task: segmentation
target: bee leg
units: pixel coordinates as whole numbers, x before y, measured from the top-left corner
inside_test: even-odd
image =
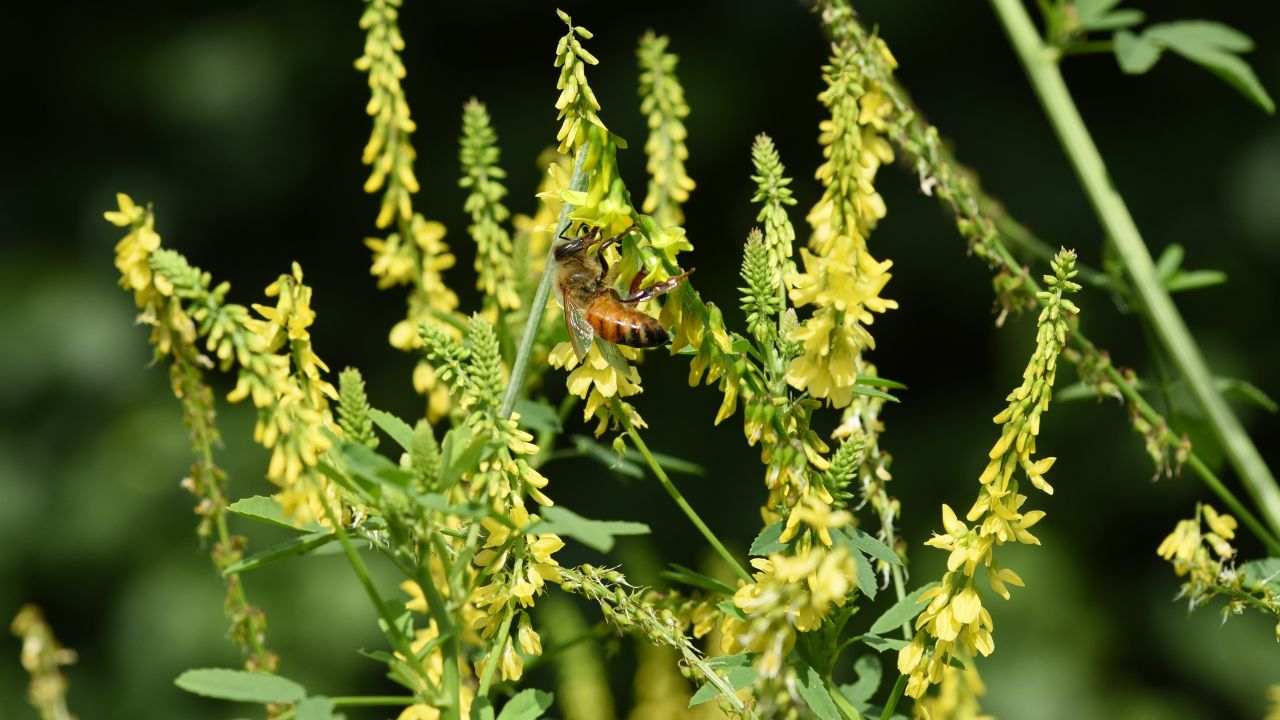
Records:
[[[571,239],[566,237],[563,232],[559,236],[564,242],[557,245],[554,250],[554,256],[556,260],[561,260],[566,257],[582,252],[599,241],[599,229],[593,227],[588,229],[580,236]]]
[[[620,245],[624,237],[639,230],[634,225],[614,236],[597,240],[600,246],[597,252],[598,255],[611,245],[617,244]],[[600,283],[604,283],[610,268],[601,260],[601,268],[599,278]]]
[[[693,272],[693,268],[685,272],[656,284],[643,290],[638,291],[634,289],[644,277],[639,274],[632,282],[632,293],[620,300],[624,303],[631,304],[643,301],[671,291]]]

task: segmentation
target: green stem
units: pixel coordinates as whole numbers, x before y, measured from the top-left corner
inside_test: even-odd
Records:
[[[385,627],[384,633],[393,646],[408,660],[414,656],[409,641],[401,634],[400,629],[372,581],[367,567],[352,543],[338,516],[326,499],[322,503],[327,516],[350,564],[358,579],[368,595]]]
[[[449,704],[442,716],[448,720],[458,720],[461,716],[460,688],[461,684],[458,663],[459,650],[457,634],[444,599],[435,584],[430,569],[430,551],[423,553],[423,557],[416,569],[417,579],[427,601],[429,611],[437,626],[437,630],[442,639],[443,671],[442,680],[445,696]],[[447,567],[448,559],[442,556],[441,560]]]
[[[1087,41],[1074,43],[1067,46],[1060,51],[1064,55],[1097,54],[1106,53],[1110,53],[1114,50],[1112,41],[1106,40],[1099,41]]]
[[[1021,0],[991,0],[1056,132],[1100,220],[1129,273],[1141,304],[1150,318],[1160,340],[1187,381],[1231,463],[1272,529],[1280,532],[1280,487],[1245,431],[1215,387],[1203,355],[1160,280],[1152,258],[1121,196],[1112,185],[1102,158],[1075,105],[1056,62],[1057,51],[1043,43]]]
[[[530,305],[526,322],[511,371],[509,383],[504,394],[499,412],[499,417],[508,418],[522,390],[532,350],[555,277],[557,265],[554,258],[555,247],[560,237],[568,227],[573,206],[569,202],[563,201],[558,222],[551,243],[544,271]],[[585,189],[587,181],[586,163],[590,146],[585,142],[578,148],[569,185],[569,190],[580,191]]]
[[[903,694],[908,679],[908,675],[899,675],[897,680],[885,705],[880,717],[881,720],[890,720]]]
[[[664,489],[686,516],[715,550],[742,579],[749,583],[753,582],[751,575],[725,547],[714,533],[704,522],[667,475],[664,469],[657,463],[643,439],[634,428],[615,400],[614,405],[615,415],[621,418],[627,433]]]

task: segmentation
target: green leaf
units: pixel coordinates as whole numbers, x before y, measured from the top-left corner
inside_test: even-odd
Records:
[[[805,667],[806,671],[798,686],[799,693],[814,715],[819,720],[844,720],[829,693],[821,677],[812,667]]]
[[[445,436],[441,446],[441,454],[443,461],[443,467],[441,473],[441,482],[444,488],[452,487],[463,475],[472,471],[479,465],[487,448],[487,442],[484,437],[477,437],[466,425],[453,427]]]
[[[1155,264],[1158,275],[1162,283],[1166,283],[1180,268],[1185,254],[1184,248],[1180,244],[1172,243],[1165,248],[1161,253]]]
[[[857,578],[858,590],[860,591],[870,599],[874,600],[878,591],[876,575],[867,558],[863,553],[855,551],[851,553],[855,563]]]
[[[611,449],[586,436],[576,435],[571,438],[576,449],[586,457],[595,461],[620,475],[640,479],[644,477],[644,469],[640,464],[627,458],[626,455],[620,456]]]
[[[723,582],[678,564],[672,563],[669,568],[661,573],[662,578],[690,586],[700,588],[716,594],[732,596],[735,592],[733,588]]]
[[[296,720],[333,720],[334,702],[327,697],[317,696],[305,699],[296,706],[295,713]]]
[[[706,474],[702,466],[694,462],[662,453],[651,451],[651,455],[658,465],[669,472],[678,473],[694,476],[702,476]],[[644,455],[632,448],[627,448],[623,456],[627,460],[639,465],[645,462]]]
[[[726,667],[721,674],[732,688],[736,691],[752,684],[756,677],[756,670],[747,664],[746,666],[734,666]],[[689,701],[688,707],[693,707],[717,698],[721,693],[712,683],[707,682],[696,691]],[[715,659],[708,659],[709,663]]]
[[[553,695],[548,692],[536,689],[526,689],[516,694],[506,703],[497,717],[497,720],[535,720],[543,716],[544,712],[552,705]]]
[[[292,704],[301,701],[306,695],[305,688],[296,682],[273,674],[216,668],[187,670],[174,681],[176,686],[188,692],[206,697],[243,702]]]
[[[1261,84],[1249,65],[1235,53],[1247,52],[1253,48],[1253,41],[1246,35],[1221,23],[1199,20],[1190,20],[1152,25],[1147,28],[1143,36],[1150,42],[1164,47],[1209,70],[1269,113],[1274,113],[1275,103]]]
[[[519,415],[519,423],[527,429],[535,433],[549,432],[558,433],[562,431],[562,425],[557,411],[548,402],[522,399],[515,403],[515,410]]]
[[[745,622],[747,618],[744,612],[734,604],[733,599],[726,599],[716,605],[722,614],[732,617],[741,622]]]
[[[878,652],[889,650],[897,651],[904,647],[909,643],[905,640],[900,638],[889,638],[870,633],[860,636],[859,640]]]
[[[1098,31],[1114,30],[1129,27],[1140,24],[1145,19],[1145,15],[1142,11],[1134,9],[1122,9],[1093,19],[1086,25],[1082,21],[1081,25],[1087,30]]]
[[[778,541],[784,528],[783,522],[779,521],[766,526],[762,529],[750,546],[749,554],[753,556],[764,556],[784,550],[788,546]]]
[[[247,572],[284,559],[309,553],[335,540],[336,536],[332,533],[327,531],[320,531],[296,537],[274,545],[260,552],[236,562],[223,571],[223,575],[229,575]]]
[[[920,612],[924,609],[925,605],[919,602],[919,598],[926,592],[936,586],[938,582],[933,582],[918,588],[898,601],[873,622],[869,633],[876,634],[881,634],[899,627],[913,619]]]
[[[1145,29],[1144,36],[1173,50],[1217,50],[1234,53],[1248,52],[1254,49],[1253,41],[1245,34],[1231,27],[1221,23],[1203,20],[1185,20],[1173,22],[1154,24]]]
[[[1280,408],[1273,399],[1258,387],[1246,381],[1233,378],[1215,378],[1215,384],[1219,391],[1225,395],[1233,396],[1254,404],[1270,413],[1276,413]]]
[[[390,485],[402,490],[410,486],[415,476],[387,458],[366,446],[358,443],[344,442],[339,448],[344,466],[349,473],[374,485]]]
[[[874,376],[859,375],[854,382],[859,385],[866,385],[876,387],[892,389],[908,389],[906,384],[886,378]]]
[[[283,509],[274,498],[263,496],[253,496],[238,500],[227,507],[228,511],[242,517],[277,526],[297,531],[302,531],[305,529],[295,524],[284,513]]]
[[[861,712],[866,713],[869,701],[879,687],[882,677],[882,665],[878,656],[874,654],[867,654],[859,657],[855,662],[854,669],[857,678],[854,683],[841,686],[839,691]]]
[[[1248,588],[1258,590],[1268,587],[1272,593],[1280,594],[1280,558],[1272,557],[1247,562],[1240,565],[1238,569],[1242,574],[1244,579],[1244,585]]]
[[[853,529],[852,532],[847,533],[853,546],[868,556],[895,566],[902,566],[901,560],[895,552],[878,539],[859,529]]]
[[[602,521],[585,518],[562,506],[550,506],[542,509],[542,520],[526,531],[530,533],[555,533],[559,535],[571,537],[601,552],[607,552],[612,549],[615,536],[648,534],[652,531],[645,523],[626,521]]]
[[[499,522],[513,528],[515,527],[507,516],[493,513],[491,506],[485,503],[474,502],[463,504],[450,503],[445,496],[437,493],[416,493],[411,496],[419,504],[427,509],[458,517],[471,518],[476,519],[486,517],[492,517]]]
[[[1142,74],[1147,72],[1159,59],[1162,53],[1162,48],[1146,39],[1131,32],[1122,30],[1114,34],[1113,51],[1121,70],[1128,74]]]
[[[892,395],[876,388],[865,385],[856,384],[851,388],[854,394],[878,398],[886,401],[895,402],[900,402],[899,399]]]
[[[1215,270],[1193,270],[1191,271],[1178,271],[1164,283],[1166,290],[1171,293],[1200,289],[1222,284],[1227,281],[1227,276],[1224,272]]]
[[[411,451],[413,432],[412,427],[398,417],[383,411],[371,408],[368,413],[375,425],[384,432],[406,452]]]

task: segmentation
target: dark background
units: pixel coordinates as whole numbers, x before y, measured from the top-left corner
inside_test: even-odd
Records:
[[[100,219],[118,189],[155,204],[164,241],[233,286],[235,301],[259,302],[262,289],[297,258],[315,289],[315,347],[331,367],[360,366],[376,405],[410,416],[420,408],[408,385],[412,359],[388,348],[385,334],[403,312],[402,291],[376,291],[361,240],[371,232],[377,200],[361,193],[360,151],[369,130],[365,78],[351,67],[362,48],[358,2],[23,4],[10,8],[2,75],[11,107],[5,114],[0,277],[0,618],[27,600],[43,605],[62,639],[81,653],[71,673],[71,702],[83,717],[227,717],[232,709],[183,694],[170,680],[185,667],[236,664],[221,613],[221,588],[192,532],[191,498],[177,485],[190,460],[165,371],[147,367],[148,348],[110,263],[119,232]],[[1030,501],[1050,514],[1037,530],[1044,546],[1007,552],[1029,585],[1009,602],[992,599],[998,652],[983,664],[989,710],[1003,718],[1257,718],[1263,713],[1265,685],[1280,681],[1280,658],[1269,621],[1249,614],[1221,626],[1215,609],[1187,614],[1171,570],[1153,552],[1160,539],[1208,493],[1190,475],[1158,481],[1120,406],[1057,404],[1047,418],[1039,446],[1059,459],[1052,478],[1058,494]],[[1280,394],[1275,312],[1280,301],[1280,126],[1204,71],[1169,57],[1143,78],[1123,76],[1108,55],[1070,60],[1065,73],[1114,177],[1153,251],[1181,242],[1190,266],[1225,269],[1231,284],[1177,298],[1215,370]],[[634,194],[643,196],[643,124],[636,96],[635,42],[646,28],[669,34],[691,106],[688,171],[699,184],[686,208],[699,288],[741,324],[735,301],[739,250],[752,221],[749,145],[756,132],[770,132],[796,182],[796,226],[816,197],[819,68],[827,49],[816,22],[798,2],[564,3],[597,36],[587,45],[602,61],[589,75],[611,129],[632,141],[621,162]],[[989,276],[910,173],[893,166],[879,176],[890,213],[870,239],[873,253],[896,263],[886,294],[902,304],[874,324],[880,372],[911,386],[884,416],[904,531],[912,543],[913,584],[937,577],[942,554],[920,545],[939,524],[939,503],[967,506],[996,430],[989,420],[1018,378],[1034,336],[1029,315],[994,329]],[[403,16],[407,92],[418,127],[419,210],[446,223],[460,266],[448,275],[467,309],[477,307],[455,150],[461,104],[473,94],[487,102],[502,143],[513,212],[532,212],[536,155],[555,135],[553,47],[563,29],[548,3],[410,3]],[[1102,234],[991,11],[981,3],[881,2],[856,3],[887,39],[918,102],[1015,216],[1097,266]],[[393,691],[355,648],[381,648],[370,609],[338,557],[320,557],[248,577],[249,592],[266,609],[284,673],[327,695]],[[706,478],[676,478],[723,538],[744,549],[758,529],[762,466],[741,440],[739,416],[712,430],[718,393],[684,388],[685,360],[654,353],[644,367],[646,391],[637,404],[651,423],[650,445],[713,468]],[[548,465],[552,496],[586,515],[645,520],[661,557],[691,565],[704,561],[703,544],[652,481],[621,481],[594,464]],[[1280,92],[1280,46],[1274,9],[1263,3],[1137,2],[1156,21],[1210,15],[1250,33],[1262,45],[1249,59],[1269,91]],[[1082,297],[1084,328],[1121,363],[1149,371],[1152,357],[1136,321],[1096,291]],[[251,411],[239,405],[222,411],[234,496],[263,493],[265,453],[250,442]],[[26,717],[16,641],[0,638],[0,696],[14,717]],[[1280,464],[1280,419],[1237,404],[1267,461]],[[612,682],[623,706],[630,687],[630,648],[620,647]],[[1192,407],[1175,391],[1175,410],[1193,431]],[[565,562],[601,558],[572,547]]]

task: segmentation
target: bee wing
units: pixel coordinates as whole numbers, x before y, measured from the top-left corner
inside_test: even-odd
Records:
[[[586,317],[584,308],[569,298],[569,293],[564,293],[561,298],[569,339],[575,353],[580,363],[586,357],[594,338],[594,332]]]

